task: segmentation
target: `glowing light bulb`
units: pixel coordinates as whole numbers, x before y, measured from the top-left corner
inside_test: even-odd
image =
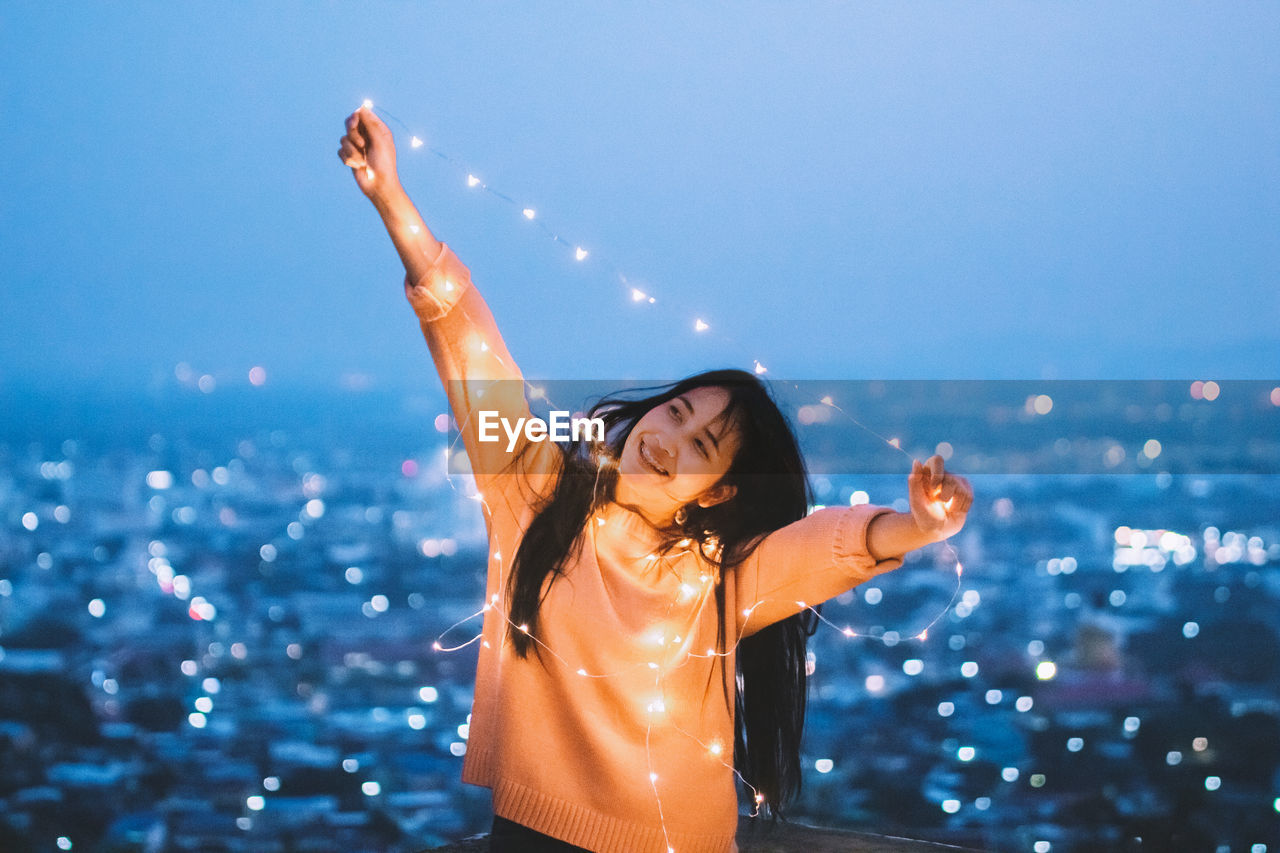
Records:
[[[528,624],[522,624],[517,627],[521,632],[528,633],[529,629]]]
[[[757,359],[754,363],[754,370],[756,374],[763,374],[767,372],[767,368],[762,365]]]
[[[472,174],[467,174],[467,183],[468,187],[473,188],[480,184],[480,180]]]
[[[820,402],[825,405],[830,406],[834,406],[833,398],[828,395],[821,398]]]
[[[438,640],[432,643],[434,650],[439,651],[443,648],[440,642]]]
[[[718,742],[712,742],[709,747],[709,751],[711,755],[716,756],[720,756],[722,752],[722,745]]]
[[[649,777],[651,783],[656,783],[658,776],[655,772],[650,772]]]
[[[701,332],[706,330],[710,327],[700,318],[696,320],[694,325],[695,331]]]
[[[582,261],[588,256],[589,252],[581,247],[577,247],[575,250],[575,257],[577,261]]]
[[[420,226],[414,224],[409,226],[410,233],[416,234],[420,233]]]
[[[373,107],[373,102],[369,99],[364,99],[361,104],[361,108],[367,110],[371,110]]]
[[[423,146],[424,142],[420,138],[415,135],[411,137],[411,146],[414,148],[419,148]]]
[[[579,669],[577,670],[577,674],[584,677],[588,675],[588,674],[585,669]]]
[[[856,632],[854,632],[851,628],[847,627],[841,632],[847,637],[852,638],[857,636]]]
[[[531,208],[523,208],[522,213],[526,219],[530,220],[534,219],[536,215],[536,211]]]
[[[374,180],[375,175],[374,170],[370,167],[365,167],[365,173],[367,180],[371,181]]]

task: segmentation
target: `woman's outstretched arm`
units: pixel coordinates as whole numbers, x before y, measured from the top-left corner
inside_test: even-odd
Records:
[[[430,230],[398,180],[393,133],[371,110],[364,106],[348,117],[338,156],[351,168],[357,184],[378,212],[406,270],[405,293],[417,315],[481,490],[487,477],[504,471],[516,456],[499,428],[496,441],[480,441],[478,425],[481,410],[513,422],[529,415],[521,374],[505,345],[490,310],[470,278],[470,272]]]
[[[378,212],[405,267],[408,281],[416,283],[424,278],[444,246],[429,229],[400,183],[398,176],[394,138],[389,128],[367,107],[363,106],[345,119],[346,133],[340,141],[339,156],[352,172],[358,186]]]
[[[905,553],[950,537],[963,527],[974,495],[968,480],[945,470],[942,458],[936,455],[923,464],[915,460],[908,482],[909,512],[897,512],[887,507],[865,505],[821,509],[766,536],[746,559],[734,569],[737,599],[743,606],[738,611],[737,627],[742,637],[836,595],[875,576],[900,567]]]
[[[876,559],[894,559],[926,545],[949,538],[963,527],[973,500],[973,490],[967,479],[946,470],[941,456],[935,455],[924,463],[914,460],[911,474],[908,478],[908,496],[910,511],[906,513],[885,513],[872,520],[866,532],[866,547],[869,555]]]

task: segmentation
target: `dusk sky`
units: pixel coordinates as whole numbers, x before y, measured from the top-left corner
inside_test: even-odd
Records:
[[[1274,378],[1280,353],[1280,5],[1261,3],[314,3],[6,3],[0,9],[0,86],[6,171],[0,205],[4,306],[0,322],[0,384],[72,389],[87,380],[137,387],[172,377],[180,362],[229,386],[247,384],[250,367],[264,367],[269,383],[337,385],[355,373],[386,389],[436,382],[401,284],[402,268],[375,215],[336,156],[343,118],[365,98],[396,117],[402,179],[429,224],[470,266],[528,377],[677,377],[707,367],[764,365],[785,378]],[[465,184],[468,171],[516,201],[514,206]],[[591,252],[581,263],[538,224]],[[658,301],[633,304],[618,272]]]

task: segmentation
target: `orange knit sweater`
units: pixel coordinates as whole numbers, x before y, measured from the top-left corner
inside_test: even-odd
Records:
[[[733,769],[734,719],[732,706],[735,640],[902,564],[896,558],[877,562],[866,551],[866,527],[886,508],[870,506],[822,509],[767,536],[751,555],[725,578],[727,653],[716,653],[717,617],[711,566],[693,547],[653,556],[658,535],[639,515],[612,503],[584,527],[577,555],[550,586],[539,612],[539,656],[517,657],[508,641],[504,595],[511,562],[540,496],[554,484],[558,452],[549,441],[532,445],[514,467],[505,442],[478,442],[475,412],[493,409],[510,418],[529,415],[520,383],[521,378],[465,268],[446,246],[425,279],[407,288],[449,396],[482,497],[490,544],[484,620],[463,781],[492,788],[494,813],[598,853],[721,853],[733,851],[738,809]]]

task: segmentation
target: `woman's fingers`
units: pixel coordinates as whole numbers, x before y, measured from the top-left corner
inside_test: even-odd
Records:
[[[348,136],[359,149],[364,150],[366,143],[366,138],[360,126],[362,110],[358,110],[348,117],[345,124],[348,134]]]
[[[373,110],[361,106],[355,114],[360,124],[361,131],[366,138],[380,136],[390,133],[389,128]]]
[[[938,489],[936,493],[935,499],[944,502],[951,500],[955,494],[957,489],[956,478],[952,475],[947,475]]]
[[[357,155],[340,151],[339,155],[344,165],[354,170],[359,169],[367,169],[367,164]]]
[[[339,150],[339,156],[343,163],[352,168],[357,168],[365,166],[365,160],[362,152],[358,151],[350,141],[344,138]]]
[[[945,474],[943,458],[940,455],[936,454],[926,461],[925,466],[929,473],[929,480],[932,485],[936,487],[942,484]]]
[[[972,488],[966,478],[952,475],[952,512],[967,512],[972,504],[973,496]]]

